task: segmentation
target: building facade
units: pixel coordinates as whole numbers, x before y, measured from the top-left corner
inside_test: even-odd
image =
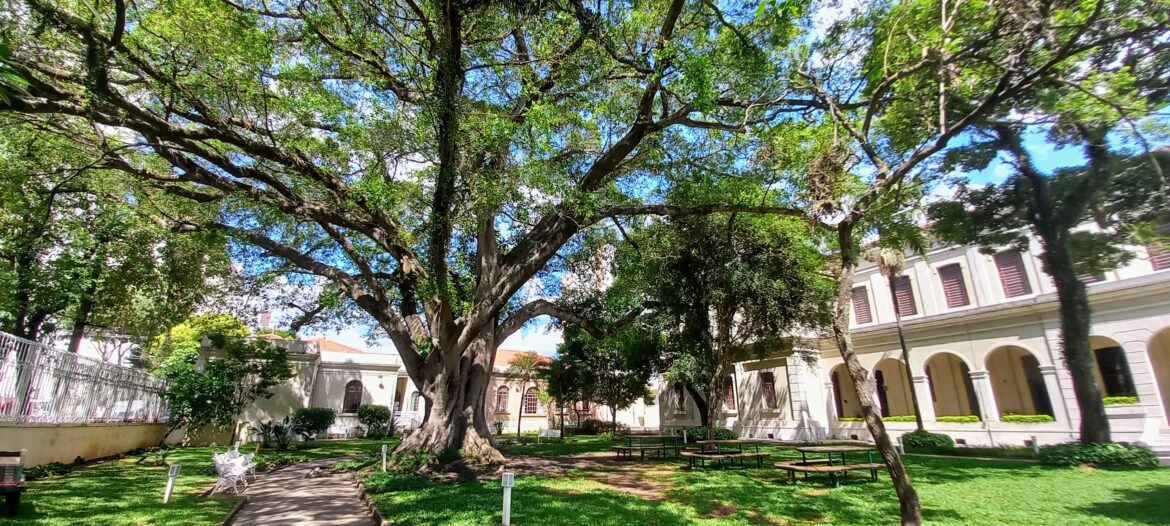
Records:
[[[975,445],[1025,445],[1034,437],[1043,444],[1073,440],[1078,436],[1079,414],[1069,373],[1061,359],[1058,305],[1054,285],[1040,267],[1041,248],[1034,239],[1026,252],[1007,248],[988,255],[973,246],[936,248],[923,257],[910,257],[891,294],[888,282],[873,263],[860,268],[855,276],[852,304],[853,339],[861,364],[870,372],[871,386],[884,416],[913,415],[911,396],[916,393],[927,430],[949,434],[960,442]],[[1106,408],[1115,440],[1147,443],[1164,454],[1170,452],[1170,305],[1170,252],[1159,246],[1133,246],[1134,259],[1122,268],[1097,276],[1086,276],[1093,313],[1091,332],[1098,384],[1109,404]],[[747,436],[793,439],[870,438],[859,412],[854,387],[832,340],[823,338],[811,352],[735,364],[733,399],[726,403],[719,422]],[[667,388],[661,410],[665,429],[698,424],[697,409],[684,390]],[[902,317],[909,354],[908,373],[895,328],[895,304]],[[1013,423],[1013,415],[1049,415],[1053,422]],[[914,430],[914,422],[887,422],[887,427],[896,434]]]

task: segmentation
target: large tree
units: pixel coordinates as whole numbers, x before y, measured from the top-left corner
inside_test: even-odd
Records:
[[[630,286],[633,281],[658,305],[654,311],[660,323],[655,328],[668,336],[667,379],[686,385],[703,414],[701,419],[711,439],[722,408],[735,361],[761,356],[768,352],[793,352],[793,341],[827,326],[833,285],[824,275],[824,258],[804,221],[766,216],[745,217],[737,214],[715,214],[708,216],[658,222],[631,234],[629,241],[618,260],[618,286]]]
[[[791,136],[782,135],[769,158],[797,174],[793,184],[796,198],[834,230],[839,261],[833,338],[854,385],[863,417],[893,480],[899,499],[903,524],[921,524],[921,510],[918,497],[874,403],[872,378],[857,358],[850,332],[850,310],[854,274],[859,263],[862,240],[905,204],[903,191],[918,188],[935,174],[932,161],[977,124],[1009,107],[1012,102],[1064,81],[1065,77],[1094,71],[1085,60],[1094,53],[1116,48],[1129,49],[1117,56],[1159,53],[1170,23],[1166,1],[1132,1],[1048,2],[1025,0],[992,3],[945,0],[924,0],[862,6],[859,13],[831,26],[811,47],[796,75],[826,108],[825,126],[808,130],[805,149],[791,153]]]
[[[483,408],[493,349],[536,315],[572,316],[546,300],[519,305],[515,294],[586,228],[608,218],[633,215],[782,210],[722,199],[686,209],[663,203],[636,180],[661,172],[661,165],[703,165],[738,133],[789,114],[811,112],[819,103],[791,91],[782,70],[804,6],[800,2],[721,6],[711,2],[585,3],[469,0],[304,2],[277,5],[255,0],[186,0],[149,4],[29,0],[22,9],[1,15],[6,31],[16,37],[11,64],[29,84],[4,106],[36,122],[53,122],[60,130],[95,125],[113,131],[104,143],[89,145],[102,166],[127,173],[168,199],[142,200],[145,212],[180,231],[218,231],[285,266],[329,279],[377,322],[393,342],[426,401],[426,421],[398,447],[403,452],[463,451],[465,459],[486,462],[502,460],[492,444]],[[178,214],[169,206],[174,199],[203,205]],[[719,162],[717,177],[734,177],[738,164]]]

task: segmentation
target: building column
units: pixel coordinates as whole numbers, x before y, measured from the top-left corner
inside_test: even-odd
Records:
[[[826,382],[825,385],[826,400],[825,407],[827,422],[831,424],[837,422],[839,416],[836,411],[836,395],[834,390],[834,386],[832,382]]]
[[[978,402],[981,414],[981,419],[986,423],[999,421],[999,414],[992,385],[990,379],[990,375],[988,371],[970,371],[969,375],[971,379]]]
[[[1054,418],[1058,421],[1068,424],[1071,424],[1072,417],[1069,413],[1063,397],[1058,375],[1057,366],[1053,365],[1044,365],[1039,367],[1052,408]]]
[[[912,388],[917,398],[922,420],[925,422],[933,422],[936,418],[933,401],[927,376],[922,375],[912,377]]]

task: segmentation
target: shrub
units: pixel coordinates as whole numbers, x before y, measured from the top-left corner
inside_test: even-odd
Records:
[[[257,465],[257,470],[262,471],[267,471],[279,467],[295,463],[308,462],[308,458],[302,455],[294,455],[286,453],[274,453],[276,454],[257,455],[254,459]]]
[[[392,412],[387,406],[372,404],[363,404],[358,408],[357,415],[358,423],[367,428],[367,437],[372,438],[381,438],[393,436],[394,430],[394,417]]]
[[[1140,401],[1137,396],[1109,396],[1103,398],[1102,401],[1104,405],[1127,405],[1136,404]]]
[[[270,421],[268,424],[276,450],[281,452],[286,451],[294,436],[294,432],[289,419],[286,415],[281,421]]]
[[[52,462],[44,465],[28,468],[23,471],[23,476],[26,481],[33,481],[51,476],[58,476],[70,473],[73,469],[71,466],[57,462]]]
[[[704,440],[707,434],[707,430],[705,426],[693,426],[685,429],[688,440]],[[737,438],[737,434],[732,430],[725,428],[715,428],[713,431],[713,436],[715,440],[731,440]],[[675,433],[681,436],[683,430],[680,430]]]
[[[887,422],[916,422],[916,418],[915,415],[892,415],[888,417],[883,417],[883,420]]]
[[[977,415],[949,415],[947,416],[940,416],[936,417],[936,422],[947,423],[977,423],[981,422],[981,418]]]
[[[933,451],[954,449],[954,440],[947,435],[938,433],[933,433],[926,431],[916,431],[902,435],[903,446],[907,449],[926,450]]]
[[[1044,414],[1006,414],[1001,417],[1001,421],[1011,423],[1040,423],[1053,422],[1054,418],[1050,415]]]
[[[606,432],[613,432],[613,423],[595,419],[586,419],[580,423],[577,429],[578,434],[591,435],[597,435]],[[617,423],[617,433],[619,435],[628,433],[630,427],[621,423]]]
[[[850,423],[853,422],[862,422],[865,420],[861,417],[838,417],[838,422]]]
[[[1159,459],[1153,451],[1145,447],[1118,443],[1089,443],[1072,442],[1041,447],[1040,460],[1042,464],[1054,466],[1075,466],[1089,464],[1098,467],[1128,467],[1151,468],[1159,466]]]
[[[297,409],[294,413],[291,422],[291,429],[297,434],[301,435],[306,445],[318,434],[326,432],[334,423],[336,418],[336,414],[334,410],[330,408],[314,407]]]

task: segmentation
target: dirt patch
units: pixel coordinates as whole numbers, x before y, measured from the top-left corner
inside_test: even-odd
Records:
[[[707,517],[714,518],[723,518],[737,513],[739,510],[737,506],[731,503],[724,503],[706,515]]]
[[[514,456],[509,459],[504,469],[515,473],[519,476],[543,476],[547,477],[570,476],[579,476],[598,483],[601,488],[633,495],[649,501],[660,501],[665,499],[665,492],[671,488],[671,477],[677,470],[676,466],[666,464],[625,460],[619,460],[612,454],[593,452],[569,456]]]

